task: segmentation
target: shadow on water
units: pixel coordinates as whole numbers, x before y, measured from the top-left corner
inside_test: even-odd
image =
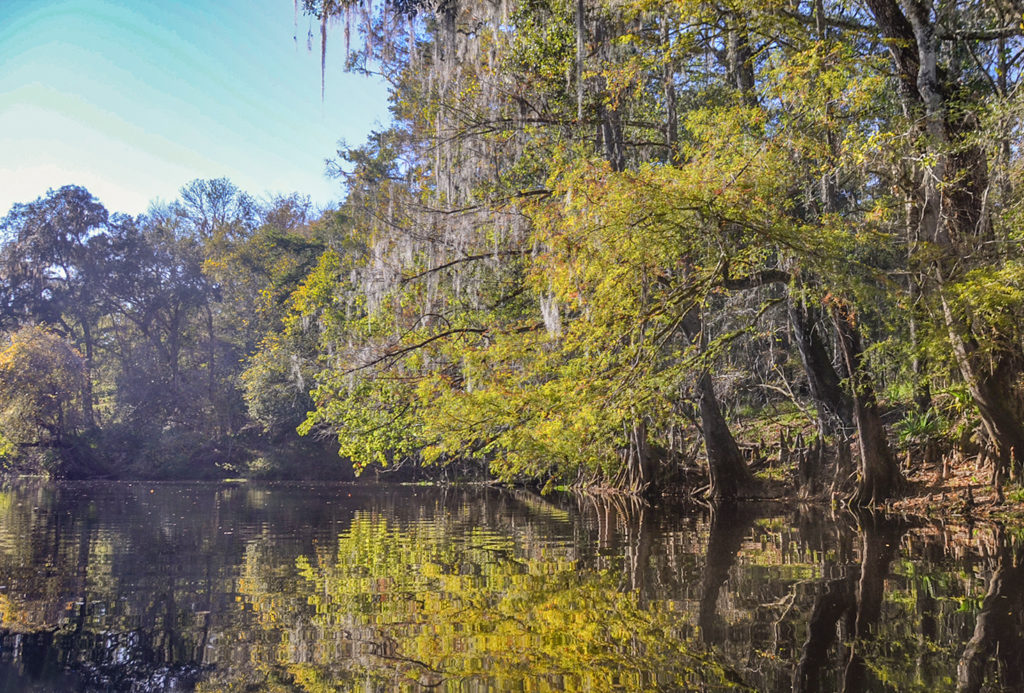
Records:
[[[487,489],[278,484],[34,484],[9,486],[0,493],[0,691],[299,690],[519,690],[725,690],[737,687],[761,691],[1024,691],[1024,565],[1019,528],[925,524],[869,513],[826,516],[820,509],[736,504],[709,509],[570,495],[546,497]]]

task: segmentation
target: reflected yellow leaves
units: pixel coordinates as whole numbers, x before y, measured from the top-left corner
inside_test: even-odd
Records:
[[[706,683],[728,686],[726,673],[687,633],[692,631],[666,601],[641,607],[636,592],[621,590],[619,575],[610,571],[581,570],[569,547],[547,548],[530,557],[510,539],[491,532],[477,531],[458,537],[440,524],[413,524],[402,528],[381,517],[361,514],[339,538],[336,549],[297,558],[292,576],[268,576],[257,552],[249,554],[241,584],[248,606],[258,614],[261,627],[277,635],[273,659],[302,690],[323,690],[324,682],[363,681],[411,689],[444,685],[444,689],[555,690],[642,690]],[[284,589],[268,592],[271,583]]]

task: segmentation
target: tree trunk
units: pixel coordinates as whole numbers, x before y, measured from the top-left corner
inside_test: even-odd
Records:
[[[576,52],[575,59],[576,85],[577,113],[577,121],[582,122],[583,118],[584,88],[585,31],[585,4],[584,0],[577,0],[575,7]]]
[[[925,278],[915,273],[907,277],[907,290],[910,305],[908,329],[912,352],[911,369],[914,379],[913,383],[914,401],[919,412],[923,414],[932,407],[930,385],[926,378],[926,358],[923,356],[918,324],[919,304],[924,293],[922,287]],[[907,245],[907,267],[913,267],[915,250],[920,241],[919,234],[920,228],[917,205],[910,201],[905,204],[905,233]]]
[[[985,201],[989,187],[988,168],[984,152],[978,145],[965,145],[953,141],[955,135],[969,134],[977,127],[973,121],[966,120],[946,103],[946,94],[960,87],[947,84],[959,76],[954,73],[941,82],[938,66],[938,40],[929,5],[915,0],[904,0],[902,7],[893,0],[866,0],[881,33],[887,39],[900,82],[905,110],[912,116],[923,116],[925,150],[930,166],[921,172],[918,184],[919,236],[941,251],[934,263],[936,286],[940,294],[951,281],[951,269],[976,250],[992,232]],[[948,336],[960,372],[969,389],[986,431],[997,453],[997,464],[1004,468],[1024,454],[1024,426],[1011,404],[1010,384],[1021,371],[1013,355],[1005,347],[984,354],[970,334],[969,326],[953,312],[943,295],[943,313]]]
[[[87,430],[96,429],[96,422],[94,406],[94,396],[92,384],[94,356],[94,349],[91,331],[84,316],[79,318],[82,327],[83,341],[85,352],[84,364],[85,368],[84,379],[81,395],[82,399],[82,410],[83,422]]]
[[[708,496],[713,499],[720,500],[734,499],[749,494],[753,484],[752,476],[722,413],[714,391],[712,379],[709,372],[705,370],[700,377],[698,385],[699,408],[701,420],[701,429],[709,465],[710,485]]]
[[[756,104],[755,81],[753,63],[753,57],[746,28],[742,17],[735,13],[730,13],[727,31],[727,46],[728,78],[743,97],[745,104],[752,105]]]
[[[754,485],[752,476],[723,415],[716,396],[710,372],[706,367],[698,377],[696,388],[701,432],[708,461],[710,482],[707,496],[714,500],[726,500],[749,495]],[[707,349],[708,340],[700,309],[692,308],[681,321],[682,330],[691,341],[698,344],[702,353]]]
[[[674,162],[676,157],[678,134],[677,96],[675,86],[675,75],[674,64],[667,60],[662,70],[663,89],[666,107],[666,117],[665,138],[668,151],[668,162]],[[664,47],[669,47],[671,39],[669,31],[669,16],[666,12],[662,17],[662,42]]]
[[[833,321],[836,329],[841,352],[852,382],[853,398],[853,411],[861,462],[858,486],[850,503],[860,506],[881,504],[895,495],[902,489],[904,482],[902,475],[888,445],[885,429],[878,410],[873,389],[863,369],[860,335],[853,316],[846,307],[838,304],[833,307]]]
[[[640,495],[652,487],[654,480],[654,459],[648,440],[646,421],[641,418],[631,425],[627,425],[626,432],[627,444],[622,453],[622,464],[621,472],[618,476],[616,486],[629,492]]]
[[[1019,370],[1008,353],[993,353],[988,360],[995,366],[982,365],[982,370],[976,367],[978,344],[971,338],[964,338],[960,333],[960,327],[947,301],[943,297],[943,309],[950,340],[959,368],[977,409],[987,436],[995,449],[996,463],[1000,471],[1009,470],[1012,465],[1020,465],[1024,451],[1024,429],[1014,405],[1015,399],[1013,384]]]
[[[842,389],[841,380],[834,368],[817,326],[817,317],[814,311],[802,301],[789,297],[788,310],[798,352],[807,375],[812,398],[816,404],[821,435],[835,435],[838,440],[846,437],[846,431],[852,427],[852,403],[848,394]]]
[[[597,107],[597,130],[596,134],[597,150],[602,150],[613,171],[620,172],[625,170],[626,162],[624,136],[620,115],[616,107],[607,99],[601,98]],[[593,40],[597,47],[598,58],[603,63],[610,63],[612,58],[611,54],[613,47],[608,28],[599,17],[594,23],[594,33]],[[596,86],[599,94],[607,89],[607,80],[603,77],[596,77]]]

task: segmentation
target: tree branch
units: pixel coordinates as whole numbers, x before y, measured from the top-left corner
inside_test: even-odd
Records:
[[[776,269],[769,269],[754,273],[742,278],[729,278],[729,261],[724,261],[722,265],[722,287],[731,290],[744,290],[758,287],[773,283],[789,283],[793,277],[787,272]]]
[[[418,343],[399,348],[395,345],[386,350],[384,354],[358,366],[345,370],[343,374],[348,374],[369,368],[389,359],[395,359],[407,353],[414,351],[440,339],[459,334],[484,334],[489,330],[486,328],[455,328],[434,335]]]
[[[404,284],[462,263],[495,257],[524,255],[528,251],[522,250],[508,250],[506,251],[499,251],[468,256],[451,261],[428,269],[401,279],[399,283]]]

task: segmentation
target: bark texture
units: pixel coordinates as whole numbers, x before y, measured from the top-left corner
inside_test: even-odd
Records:
[[[833,317],[841,352],[853,385],[853,413],[860,456],[860,477],[851,503],[856,506],[878,505],[893,497],[901,491],[905,482],[888,444],[886,430],[881,419],[872,385],[865,375],[862,362],[863,354],[859,331],[853,315],[842,305],[835,305],[833,309]]]
[[[895,66],[905,113],[922,129],[922,158],[930,163],[919,171],[915,204],[919,238],[928,241],[940,253],[929,261],[933,286],[943,298],[943,315],[955,361],[975,404],[1000,468],[1006,468],[1024,455],[1024,426],[1009,384],[1022,371],[1020,350],[1005,346],[983,351],[971,334],[970,325],[952,309],[946,297],[946,288],[956,279],[964,260],[983,247],[992,233],[986,202],[990,185],[987,159],[981,146],[970,141],[979,123],[948,99],[958,88],[959,73],[943,73],[939,66],[939,38],[930,3],[913,0],[866,0],[881,35],[888,40],[889,51]]]
[[[727,500],[748,495],[752,489],[753,479],[740,450],[721,411],[714,389],[710,373],[706,371],[701,375],[698,385],[699,407],[701,422],[701,431],[708,459],[710,480],[709,497],[718,500]]]

